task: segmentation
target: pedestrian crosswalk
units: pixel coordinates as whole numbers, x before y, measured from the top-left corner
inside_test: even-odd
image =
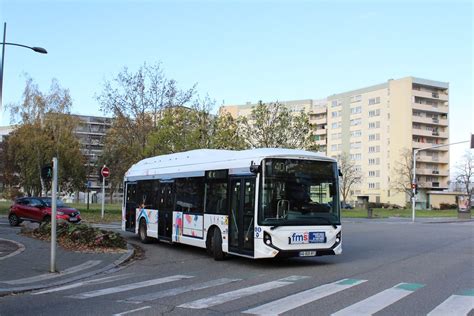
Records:
[[[405,282],[387,286],[380,286],[372,280],[358,279],[349,278],[323,284],[312,284],[311,278],[307,276],[292,275],[274,280],[266,280],[262,282],[252,279],[225,277],[205,280],[191,273],[165,276],[138,282],[133,281],[134,274],[125,274],[105,277],[92,280],[79,282],[31,293],[37,295],[53,293],[60,296],[63,291],[65,297],[84,300],[100,297],[109,298],[119,303],[123,309],[117,313],[123,315],[137,311],[153,310],[153,303],[159,304],[166,301],[162,299],[173,297],[173,307],[186,310],[191,313],[210,308],[225,308],[226,303],[239,302],[238,306],[245,306],[239,311],[244,314],[259,315],[277,315],[294,311],[298,315],[298,308],[304,308],[317,312],[319,307],[324,306],[330,296],[339,295],[345,291],[361,294],[367,289],[367,297],[347,306],[336,306],[325,314],[331,314],[335,316],[354,315],[371,315],[381,311],[393,305],[402,303],[405,298],[427,289],[425,284]],[[438,306],[427,306],[425,313],[431,316],[444,315],[468,315],[474,308],[474,289],[465,289],[448,297],[440,298]],[[78,289],[95,286],[94,290],[77,291]],[[66,291],[75,290],[73,296]],[[111,286],[111,282],[122,283]],[[254,299],[245,300],[249,297],[256,297]],[[98,289],[97,285],[104,285]]]

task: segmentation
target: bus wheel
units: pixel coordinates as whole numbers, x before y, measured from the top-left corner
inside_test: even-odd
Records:
[[[206,239],[206,251],[209,256],[213,256],[213,236],[215,229],[216,228],[212,228],[208,231]]]
[[[213,231],[212,244],[212,250],[214,258],[217,261],[223,260],[225,256],[224,252],[222,250],[222,238],[221,234],[220,229],[214,229]]]
[[[146,221],[143,219],[140,220],[139,231],[139,237],[142,243],[146,244],[151,242],[151,238],[147,236],[147,228]]]

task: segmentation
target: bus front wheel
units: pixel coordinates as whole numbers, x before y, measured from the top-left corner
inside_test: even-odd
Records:
[[[220,229],[215,228],[213,231],[212,242],[212,252],[215,260],[218,261],[223,260],[225,256],[224,252],[222,250],[222,238],[221,234]]]
[[[146,244],[151,242],[151,238],[147,236],[147,227],[146,222],[143,218],[140,220],[139,231],[139,237],[142,243]]]

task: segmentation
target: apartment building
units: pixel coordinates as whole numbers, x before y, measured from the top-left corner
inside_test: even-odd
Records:
[[[81,151],[86,159],[85,165],[87,169],[87,180],[89,188],[92,192],[100,192],[102,184],[99,178],[99,171],[101,167],[99,164],[99,159],[104,148],[104,139],[107,131],[110,127],[112,123],[112,118],[94,116],[78,115],[71,115],[78,119],[78,125],[74,132],[80,143],[81,147]]]
[[[411,153],[413,149],[430,147],[449,143],[448,105],[449,95],[449,87],[448,83],[412,77],[407,77],[355,90],[332,95],[322,100],[309,100],[280,102],[286,105],[300,104],[309,115],[313,130],[314,140],[327,155],[336,158],[343,153],[347,153],[363,176],[363,181],[352,189],[351,200],[355,201],[367,198],[372,202],[390,203],[403,206],[411,200],[406,193],[399,192],[395,184],[400,177],[398,170],[406,152]],[[419,186],[418,207],[427,207],[428,198],[426,192],[447,189],[449,177],[449,146],[420,151],[417,157],[417,166],[416,179]],[[248,103],[244,106],[224,106],[224,109],[236,117],[250,114],[252,105]]]

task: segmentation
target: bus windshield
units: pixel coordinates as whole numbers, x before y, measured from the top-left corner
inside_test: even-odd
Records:
[[[263,168],[260,194],[259,225],[283,226],[292,225],[340,225],[340,212],[338,190],[338,174],[336,162],[289,159],[278,159],[265,159],[262,163]]]

